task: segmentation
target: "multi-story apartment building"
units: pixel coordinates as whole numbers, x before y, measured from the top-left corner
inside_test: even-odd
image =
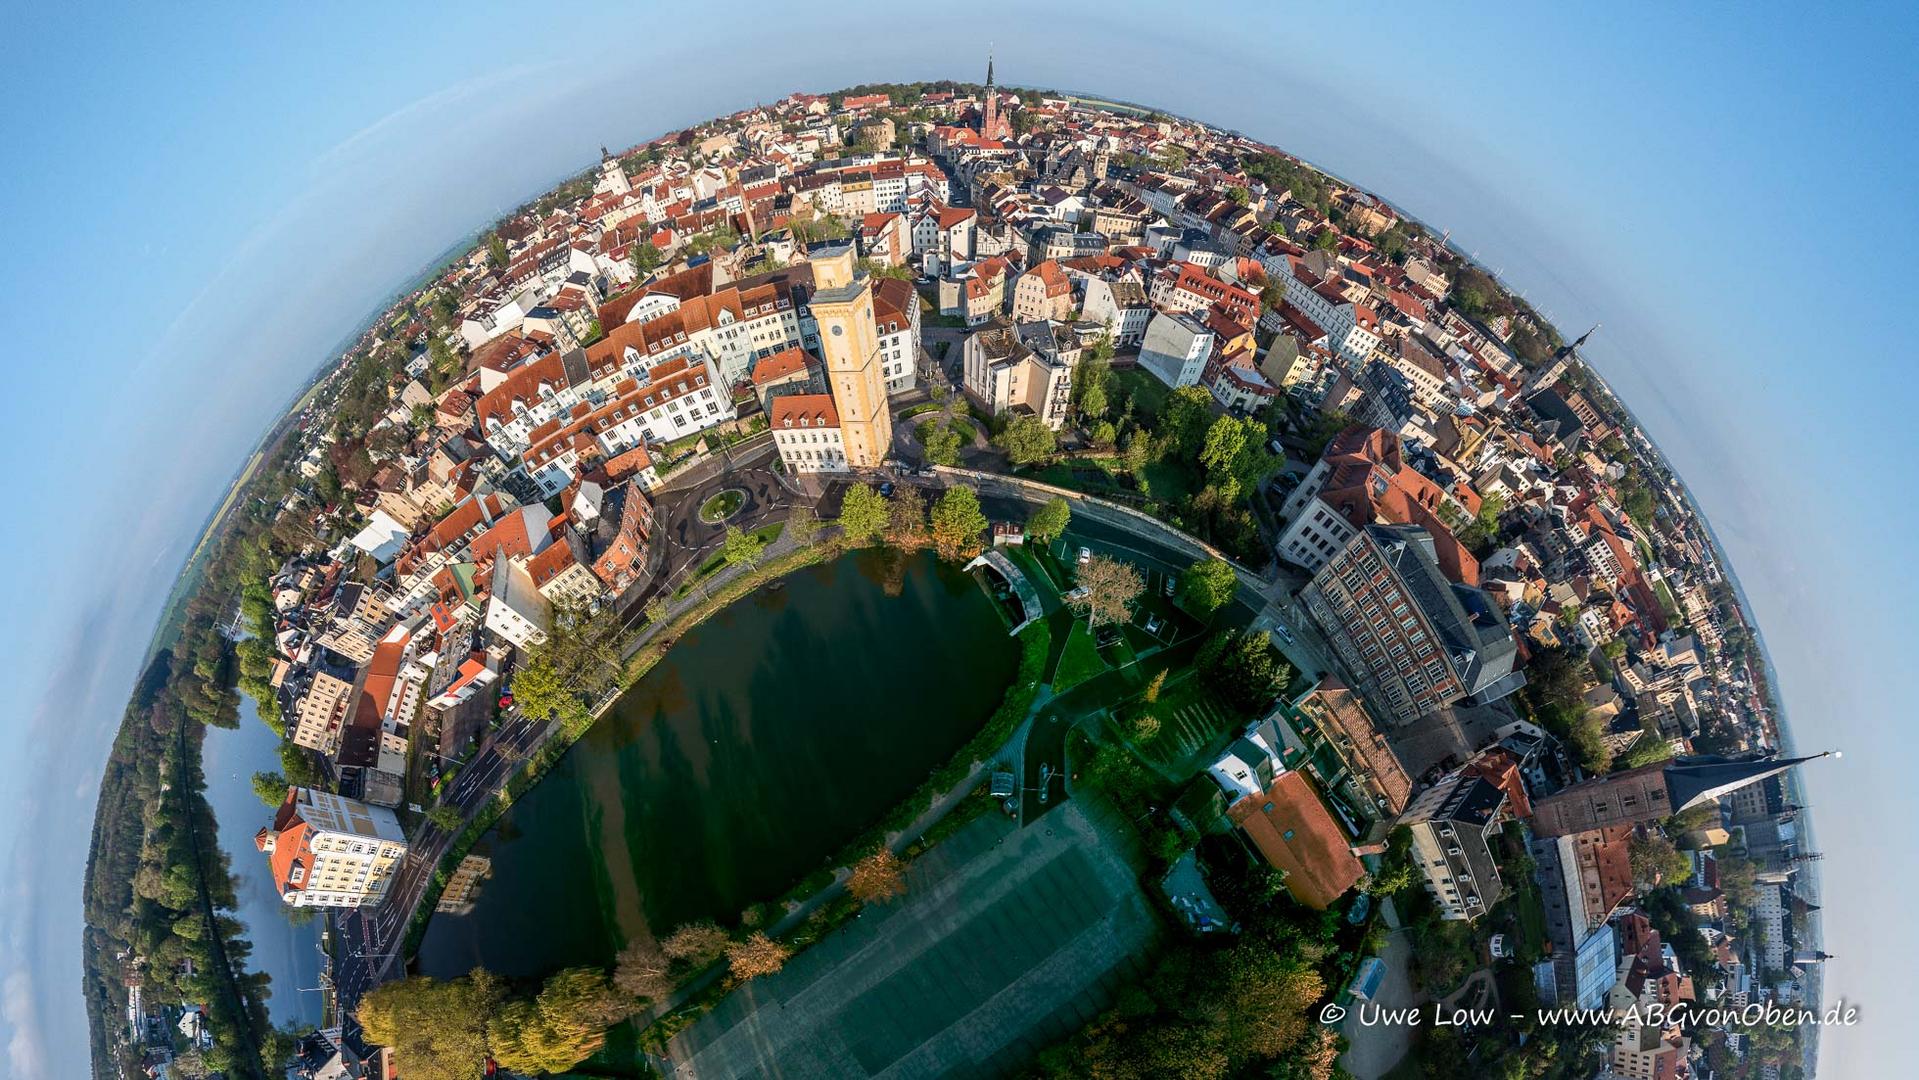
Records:
[[[297,745],[329,755],[337,751],[349,709],[354,701],[354,686],[352,681],[324,670],[316,670],[310,683],[295,705],[289,725],[289,735]]]
[[[1173,387],[1196,385],[1213,350],[1214,335],[1192,316],[1181,313],[1161,312],[1153,316],[1145,331],[1139,353],[1139,365],[1167,385]]]
[[[1066,320],[1073,311],[1073,290],[1070,280],[1057,261],[1049,259],[1038,263],[1017,278],[1013,290],[1012,315],[1015,322],[1042,320]]]
[[[1372,525],[1360,531],[1316,573],[1301,594],[1306,607],[1325,631],[1338,656],[1360,678],[1363,697],[1397,724],[1407,724],[1467,697],[1483,703],[1506,695],[1525,683],[1523,675],[1514,671],[1516,648],[1512,633],[1490,598],[1482,590],[1449,582],[1435,559],[1433,538],[1424,528],[1408,525]]]
[[[887,394],[900,394],[918,386],[918,358],[921,335],[921,298],[910,282],[889,278],[877,281],[874,286],[873,306],[878,342]]]
[[[1274,546],[1281,559],[1315,573],[1364,526],[1376,522],[1420,525],[1431,535],[1441,568],[1449,580],[1473,586],[1479,582],[1478,560],[1451,534],[1444,517],[1464,518],[1464,512],[1439,485],[1406,464],[1400,438],[1388,431],[1356,424],[1337,435],[1282,507],[1281,513],[1286,522]]]
[[[1488,911],[1504,892],[1492,846],[1506,817],[1506,792],[1498,785],[1475,773],[1460,769],[1416,797],[1398,822],[1411,832],[1411,854],[1425,878],[1427,890],[1435,899],[1445,920],[1471,920]]]
[[[997,316],[963,342],[962,385],[969,397],[992,415],[1021,411],[1031,412],[1056,431],[1063,425],[1070,407],[1072,373],[1079,356],[1079,343],[1071,327],[1059,323],[1037,322],[1014,327],[1002,316]]]
[[[398,822],[391,810],[309,788],[290,788],[271,825],[256,833],[256,848],[269,856],[274,882],[285,904],[298,907],[356,907],[381,901],[408,846]]]
[[[773,399],[769,414],[769,422],[782,463],[793,473],[840,472],[848,469],[838,415],[831,394],[787,394]]]

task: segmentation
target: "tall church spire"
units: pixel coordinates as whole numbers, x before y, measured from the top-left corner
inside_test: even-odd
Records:
[[[986,87],[990,90],[994,85],[994,75],[993,52],[989,45],[989,60],[986,81]]]

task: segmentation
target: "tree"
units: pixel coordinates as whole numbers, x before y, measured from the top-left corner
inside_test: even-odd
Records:
[[[1161,729],[1161,722],[1149,712],[1141,712],[1134,715],[1129,722],[1129,732],[1132,739],[1137,745],[1149,742],[1157,736]]]
[[[919,550],[926,543],[926,523],[925,500],[919,489],[912,486],[903,486],[897,489],[889,507],[886,536],[888,544],[903,551]]]
[[[1028,520],[1025,531],[1028,536],[1044,543],[1056,539],[1064,533],[1070,521],[1071,507],[1063,497],[1055,497],[1034,511]]]
[[[1323,230],[1314,237],[1311,245],[1315,250],[1331,252],[1337,250],[1339,245],[1339,234],[1337,230],[1329,227]]]
[[[567,684],[551,659],[535,652],[513,677],[512,686],[516,704],[523,714],[538,719],[558,718],[562,721],[575,720],[586,711],[577,693]]]
[[[402,1075],[420,1080],[466,1080],[482,1068],[489,1051],[488,1029],[504,998],[496,979],[478,968],[467,977],[443,981],[418,976],[373,987],[361,998],[357,1014],[367,1040],[393,1049]]]
[[[1108,393],[1102,379],[1101,381],[1088,383],[1078,396],[1077,407],[1083,418],[1102,418],[1109,409]]]
[[[1147,703],[1156,703],[1159,699],[1166,681],[1169,669],[1161,668],[1149,682],[1142,696],[1143,700]]]
[[[848,489],[843,501],[839,521],[846,543],[852,546],[862,546],[878,538],[887,527],[888,509],[886,501],[871,485],[855,484]]]
[[[1266,631],[1250,632],[1228,631],[1208,641],[1195,660],[1196,667],[1237,707],[1246,711],[1261,711],[1292,681],[1292,668],[1278,657],[1272,646],[1270,634]]]
[[[744,940],[732,943],[727,949],[729,971],[735,978],[746,980],[773,974],[779,971],[791,955],[791,948],[773,940],[764,931],[757,931]]]
[[[669,959],[695,969],[703,967],[725,954],[729,939],[724,931],[711,922],[696,922],[680,926],[661,943],[661,950]]]
[[[819,532],[821,526],[816,512],[811,505],[801,504],[790,513],[785,526],[785,534],[802,546],[810,545]]]
[[[1233,599],[1238,587],[1237,574],[1229,563],[1219,558],[1198,559],[1189,567],[1180,584],[1180,601],[1188,610],[1203,618],[1209,618]]]
[[[1679,851],[1664,834],[1656,831],[1634,833],[1628,844],[1629,863],[1635,882],[1650,886],[1671,883],[1689,875],[1691,871],[1691,862],[1686,853]]]
[[[1044,460],[1054,452],[1056,445],[1055,433],[1036,415],[1023,414],[1014,418],[993,441],[1006,452],[1013,465],[1022,467]]]
[[[1094,555],[1081,565],[1076,574],[1077,587],[1067,596],[1068,604],[1075,613],[1086,618],[1090,629],[1096,629],[1104,625],[1123,623],[1130,620],[1136,600],[1145,588],[1141,573],[1132,564],[1103,555]]]
[[[644,613],[650,625],[658,625],[666,620],[669,609],[669,605],[664,595],[659,595],[649,600],[645,606]]]
[[[253,792],[266,806],[277,807],[283,803],[289,787],[287,779],[280,772],[255,772],[251,779]]]
[[[861,860],[854,867],[847,883],[848,892],[863,904],[887,900],[900,896],[905,892],[904,864],[890,848],[882,845],[878,850]]]
[[[1499,535],[1499,517],[1504,508],[1504,498],[1496,492],[1487,495],[1482,501],[1478,514],[1459,534],[1459,540],[1477,555],[1488,554]]]
[[[663,255],[650,239],[640,239],[631,246],[630,261],[638,278],[644,278],[661,265],[664,260]]]
[[[767,543],[756,534],[746,532],[735,526],[731,526],[727,529],[721,552],[728,563],[750,566],[756,566],[764,551]]]
[[[434,807],[426,813],[425,820],[438,829],[449,834],[460,828],[464,820],[460,811],[451,805],[441,804]]]
[[[490,1041],[496,1061],[507,1070],[531,1074],[566,1072],[604,1046],[606,1030],[631,1011],[609,984],[604,973],[594,968],[570,968],[550,976],[535,999],[508,1001],[490,1026]]]
[[[1167,441],[1167,453],[1182,458],[1190,458],[1199,452],[1212,422],[1212,398],[1209,391],[1200,386],[1185,386],[1176,389],[1168,396],[1160,427],[1161,434]]]
[[[485,243],[489,263],[496,269],[504,269],[508,264],[508,249],[506,241],[496,231],[488,234]]]
[[[1100,420],[1091,425],[1087,432],[1089,440],[1095,445],[1104,448],[1111,448],[1117,441],[1117,428],[1112,422],[1105,420]]]
[[[1219,416],[1207,430],[1199,455],[1200,464],[1215,481],[1232,476],[1232,466],[1244,445],[1247,438],[1247,432],[1233,416]]]
[[[956,467],[960,462],[960,449],[962,440],[956,422],[945,416],[923,424],[919,431],[923,446],[925,459],[929,464]]]
[[[650,940],[637,940],[630,943],[617,954],[613,979],[616,988],[635,999],[649,1001],[663,1001],[671,991],[673,985],[670,962],[658,945]]]
[[[975,490],[962,484],[947,489],[932,510],[932,534],[935,548],[943,558],[955,561],[975,556],[981,548],[980,538],[988,524]]]
[[[282,767],[281,771],[289,786],[312,787],[324,782],[324,775],[315,763],[307,750],[289,740],[283,740],[279,752]]]

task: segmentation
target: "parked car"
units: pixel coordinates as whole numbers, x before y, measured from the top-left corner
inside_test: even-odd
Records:
[[[879,493],[885,498],[892,498],[895,492],[895,485],[890,481],[886,481],[881,484],[879,488]]]
[[[1274,633],[1284,642],[1289,645],[1295,644],[1295,640],[1293,635],[1285,625],[1276,623],[1274,626]]]
[[[1162,595],[1170,599],[1175,595],[1178,585],[1178,579],[1175,575],[1167,574],[1164,578],[1162,589]]]
[[[1162,620],[1156,615],[1149,615],[1145,624],[1144,628],[1147,633],[1157,635],[1163,625]]]
[[[1090,561],[1092,553],[1089,547],[1083,546],[1078,548],[1077,561],[1080,564],[1084,564]]]

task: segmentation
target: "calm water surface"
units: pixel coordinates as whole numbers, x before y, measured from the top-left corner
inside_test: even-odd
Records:
[[[975,733],[999,703],[1016,666],[1017,648],[992,604],[971,578],[931,558],[863,552],[793,575],[781,591],[760,590],[689,633],[503,820],[481,849],[493,857],[494,873],[472,914],[435,916],[419,954],[424,973],[448,977],[480,965],[509,976],[536,975],[571,964],[608,964],[624,942],[700,918],[731,922],[749,905],[779,897],[898,802]]]

